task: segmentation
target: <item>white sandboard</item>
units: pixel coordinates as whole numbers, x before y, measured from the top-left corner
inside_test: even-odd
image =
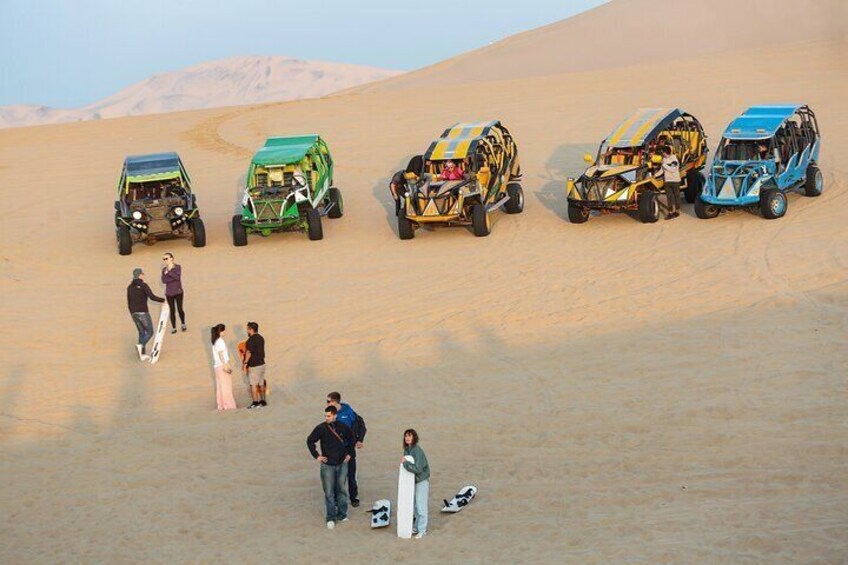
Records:
[[[375,502],[370,512],[371,514],[371,528],[380,528],[390,526],[391,502],[387,499],[383,499]]]
[[[169,316],[169,307],[166,301],[162,305],[159,320],[154,335],[154,343],[150,355],[150,363],[153,364],[157,363],[160,355]]]
[[[457,513],[469,503],[475,497],[477,490],[477,486],[469,485],[462,488],[452,500],[443,500],[444,505],[441,512],[452,513]]]
[[[399,473],[397,503],[397,533],[398,537],[406,539],[411,539],[412,535],[415,486],[415,475],[404,468],[403,464],[399,465]],[[414,458],[408,455],[404,459],[414,463]]]

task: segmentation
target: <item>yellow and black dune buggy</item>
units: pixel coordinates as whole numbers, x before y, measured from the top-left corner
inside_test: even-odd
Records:
[[[653,108],[640,110],[619,124],[601,144],[596,158],[587,153],[584,158],[590,165],[579,179],[568,178],[567,188],[568,216],[571,223],[585,223],[594,209],[602,213],[623,212],[637,212],[641,222],[652,223],[659,219],[660,205],[658,196],[665,194],[664,181],[660,174],[661,164],[660,147],[669,146],[680,163],[681,189],[687,201],[693,204],[703,188],[705,179],[701,171],[705,165],[708,151],[704,131],[697,119],[677,108]]]
[[[420,169],[411,166],[399,176],[401,186],[392,190],[398,204],[398,233],[401,240],[414,238],[415,229],[425,224],[458,225],[470,225],[475,236],[482,237],[490,234],[491,224],[490,214],[502,206],[508,214],[523,212],[524,201],[517,147],[511,133],[498,121],[474,123],[459,123],[445,130],[439,139],[433,141],[422,158],[412,158],[419,163]]]

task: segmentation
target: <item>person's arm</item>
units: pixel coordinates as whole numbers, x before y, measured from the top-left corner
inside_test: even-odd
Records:
[[[313,458],[317,460],[321,458],[317,450],[315,445],[320,439],[320,426],[314,429],[307,438],[306,443],[310,453]]]
[[[345,462],[349,461],[353,457],[355,457],[355,438],[351,429],[346,426],[341,426],[344,448],[346,452]]]
[[[361,448],[364,441],[367,430],[364,419],[357,413],[355,417],[354,428],[354,434],[356,441],[356,447]]]
[[[405,469],[410,472],[416,474],[420,473],[423,469],[423,467],[419,453],[423,453],[419,448],[410,453],[414,460],[413,462],[407,461],[409,460],[404,460],[402,464]]]
[[[142,283],[144,291],[147,297],[155,302],[164,303],[166,299],[158,297],[154,294],[150,288],[146,283]]]

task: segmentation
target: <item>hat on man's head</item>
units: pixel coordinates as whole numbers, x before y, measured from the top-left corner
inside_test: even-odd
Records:
[[[135,268],[133,271],[133,279],[137,279],[142,275],[144,274],[142,269],[140,268]]]

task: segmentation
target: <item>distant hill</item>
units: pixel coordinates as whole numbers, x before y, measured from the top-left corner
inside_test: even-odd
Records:
[[[321,97],[343,89],[397,75],[397,71],[371,67],[270,56],[251,56],[212,61],[172,72],[157,74],[90,105],[73,109],[54,108],[38,105],[17,105],[0,107],[0,127],[13,127],[126,116]]]

